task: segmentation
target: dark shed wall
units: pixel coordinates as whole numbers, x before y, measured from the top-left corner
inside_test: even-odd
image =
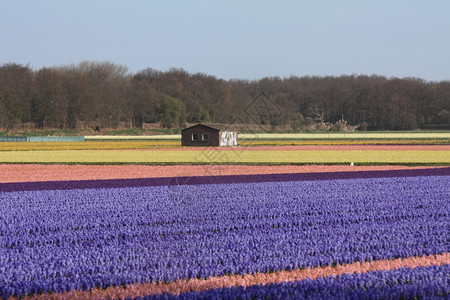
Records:
[[[220,131],[214,129],[209,127],[200,125],[197,125],[192,127],[182,130],[182,146],[220,146]],[[202,133],[209,133],[209,141],[202,141]],[[199,137],[199,141],[192,141],[192,134],[197,133]]]

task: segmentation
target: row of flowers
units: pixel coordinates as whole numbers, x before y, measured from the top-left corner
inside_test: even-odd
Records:
[[[20,164],[0,164],[0,191],[1,189],[1,183],[12,182],[58,181],[79,180],[120,179],[160,177],[201,176],[236,175],[272,174],[289,173],[306,173],[364,171],[377,171],[398,170],[405,169],[410,170],[437,167],[428,167],[418,166],[414,167],[395,165],[376,165],[372,166],[344,165],[283,165],[279,166],[245,165],[58,165]]]
[[[321,267],[289,271],[279,271],[272,273],[257,273],[242,275],[210,277],[206,279],[199,279],[179,280],[164,284],[155,282],[143,284],[139,283],[123,286],[114,286],[103,289],[91,289],[87,291],[75,290],[62,293],[36,295],[24,297],[23,300],[90,300],[113,299],[131,299],[155,295],[162,295],[154,298],[174,298],[178,295],[183,298],[243,299],[238,293],[227,291],[238,287],[241,292],[247,288],[256,289],[265,285],[272,285],[297,282],[303,280],[313,280],[325,277],[339,277],[346,274],[356,275],[354,279],[359,280],[364,277],[356,274],[372,272],[372,280],[377,271],[392,271],[404,268],[407,273],[395,282],[381,281],[377,280],[369,285],[363,279],[358,286],[371,287],[377,285],[389,283],[389,286],[403,284],[416,283],[418,277],[408,275],[410,269],[434,266],[438,268],[429,268],[427,274],[427,280],[433,280],[432,283],[439,282],[438,287],[444,288],[441,294],[448,294],[448,282],[446,270],[438,267],[450,264],[450,253],[440,255],[434,255],[401,259],[387,260],[360,263],[360,262],[344,265]],[[426,280],[422,280],[419,288],[429,288],[429,284]],[[356,294],[355,288],[346,284],[345,289]],[[215,289],[216,291],[201,293],[200,292]],[[387,276],[383,276],[384,279],[389,278],[390,274],[386,272]],[[261,293],[261,298],[270,298]],[[245,291],[242,296],[247,299]],[[305,291],[294,291],[298,294]],[[251,294],[252,299],[258,298]],[[374,293],[373,298],[378,294]],[[15,299],[10,296],[10,300]]]
[[[47,180],[16,181],[0,183],[0,191],[6,192],[34,190],[47,190],[101,188],[136,187],[186,185],[211,184],[250,183],[261,182],[302,181],[339,179],[403,177],[426,176],[450,176],[450,167],[416,168],[406,168],[396,167],[392,169],[388,168],[381,168],[373,166],[369,167],[351,167],[343,171],[331,168],[328,166],[319,172],[278,172],[272,169],[272,172],[263,171],[261,173],[251,169],[245,169],[244,173],[238,170],[248,166],[239,166],[231,166],[235,173],[227,174],[231,170],[226,170],[224,175],[219,168],[227,166],[198,166],[197,173],[191,174],[190,170],[196,166],[188,166],[184,169],[177,166],[172,171],[177,173],[167,174],[164,176],[155,176],[155,174],[136,178],[104,178],[92,180],[63,180],[59,181]],[[252,166],[252,168],[267,168],[271,169],[266,166]],[[96,167],[98,173],[105,169]],[[123,170],[115,169],[115,173]],[[102,166],[105,167],[118,167],[116,166]],[[281,168],[286,168],[286,166],[278,166]],[[91,166],[78,166],[81,167],[93,167]],[[132,165],[131,169],[137,167]],[[343,166],[337,166],[339,169]],[[66,170],[67,173],[72,170]]]
[[[60,292],[158,281],[167,282],[185,278],[205,278],[219,275],[264,272],[350,263],[356,261],[367,261],[444,253],[448,252],[449,202],[450,189],[447,176],[385,177],[365,176],[369,178],[212,184],[139,186],[135,187],[0,192],[0,289],[2,297],[47,292]]]
[[[190,292],[177,295],[170,294],[150,295],[143,297],[135,297],[134,300],[172,299],[422,299],[443,298],[450,295],[450,264],[442,266],[420,267],[412,269],[406,268],[390,271],[381,271],[358,274],[348,274],[319,278],[315,279],[264,285],[256,285],[248,287],[239,287],[212,289],[199,292]]]
[[[300,146],[293,149],[286,147],[282,150],[276,150],[277,147],[265,147],[261,149],[246,149],[249,147],[240,147],[228,149],[189,149],[179,148],[165,149],[135,150],[128,151],[120,150],[58,150],[50,151],[46,150],[28,151],[1,151],[0,163],[29,163],[86,164],[209,164],[279,164],[283,165],[302,164],[351,164],[373,164],[442,165],[448,165],[450,161],[450,154],[447,147],[441,146],[446,150],[437,150],[433,148],[428,150],[402,150],[398,149],[388,150],[369,150],[371,149],[349,151],[346,146],[340,150],[307,150]]]

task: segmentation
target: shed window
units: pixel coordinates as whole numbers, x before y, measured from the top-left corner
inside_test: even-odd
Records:
[[[203,133],[202,136],[202,141],[209,141],[209,134],[207,133]]]
[[[197,133],[193,133],[192,136],[192,141],[199,141],[199,134]]]

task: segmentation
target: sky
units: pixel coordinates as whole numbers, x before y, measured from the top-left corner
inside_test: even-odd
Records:
[[[0,0],[0,65],[11,63],[27,65],[36,70],[41,68],[77,64],[83,61],[110,62],[128,67],[131,75],[147,68],[166,71],[172,68],[181,68],[190,73],[203,73],[227,80],[232,79],[258,80],[264,77],[366,75],[376,74],[388,77],[415,77],[430,81],[450,80],[450,1],[443,0],[256,0],[43,0]]]

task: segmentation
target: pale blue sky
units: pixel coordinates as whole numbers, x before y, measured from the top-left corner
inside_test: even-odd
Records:
[[[149,67],[163,71],[173,67],[182,68],[191,73],[201,72],[221,78],[258,79],[267,76],[277,76],[282,77],[312,75],[377,74],[389,77],[418,77],[430,81],[450,80],[450,1],[446,0],[311,0],[307,1],[273,0],[230,0],[226,1],[202,0],[183,1],[157,0],[0,0],[0,65],[7,63],[29,64],[34,69],[78,63],[82,61],[106,61],[127,66],[132,74]]]

